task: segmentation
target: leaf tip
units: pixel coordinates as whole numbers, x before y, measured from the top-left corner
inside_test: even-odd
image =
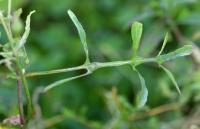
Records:
[[[30,13],[30,15],[34,14],[36,11],[37,10],[32,10]]]
[[[67,9],[69,10],[67,12],[70,17],[74,14],[71,9]]]
[[[137,21],[133,22],[132,27],[137,26],[143,27],[142,26],[144,25],[140,22]]]

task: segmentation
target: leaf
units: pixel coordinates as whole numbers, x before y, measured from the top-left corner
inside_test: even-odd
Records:
[[[168,32],[165,36],[164,41],[162,45],[162,47],[158,55],[156,56],[160,56],[164,49],[167,43],[169,35],[168,36]]]
[[[88,72],[77,76],[72,77],[59,80],[54,82],[55,83],[49,84],[49,85],[45,87],[44,92],[46,92],[51,89],[65,83],[69,81],[71,81],[79,78],[87,75],[91,73]]]
[[[188,8],[184,8],[177,17],[176,19],[176,23],[180,25],[180,24],[183,25],[189,25],[193,26],[200,25],[200,20],[199,11],[195,11],[195,10],[191,12]]]
[[[135,68],[134,66],[133,69],[135,71],[136,71],[139,77],[141,84],[141,89],[138,94],[136,99],[136,103],[138,107],[142,107],[146,104],[148,96],[148,90],[146,86],[145,81],[143,77]]]
[[[89,56],[87,43],[86,39],[86,35],[85,31],[82,26],[81,24],[75,15],[71,10],[68,10],[68,14],[75,25],[79,34],[80,39],[82,44],[83,45],[86,56],[86,62],[89,61]]]
[[[24,45],[26,42],[30,32],[30,25],[31,19],[30,19],[32,14],[36,12],[35,11],[31,11],[28,16],[27,15],[26,22],[25,31],[21,39],[20,38],[19,45],[18,43],[17,49],[20,49],[23,45],[24,47]]]
[[[132,41],[133,56],[134,57],[138,56],[137,55],[138,50],[142,34],[143,25],[142,24],[138,22],[134,22],[132,25],[131,29]]]
[[[161,64],[167,61],[169,61],[179,57],[181,57],[189,55],[192,53],[192,45],[187,45],[183,46],[183,47],[178,49],[173,52],[171,52],[167,54],[161,55],[157,57],[157,61]]]
[[[181,92],[177,83],[173,75],[168,69],[161,65],[160,66],[166,73],[170,79],[173,83],[177,90],[180,95],[181,95]]]

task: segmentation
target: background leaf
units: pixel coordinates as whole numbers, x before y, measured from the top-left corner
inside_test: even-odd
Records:
[[[144,57],[148,57],[151,56],[152,53],[158,48],[161,43],[163,39],[164,33],[167,31],[162,24],[158,23],[154,23],[150,22],[151,23],[146,24],[148,25],[145,25],[144,33],[143,34],[139,51],[139,54]]]

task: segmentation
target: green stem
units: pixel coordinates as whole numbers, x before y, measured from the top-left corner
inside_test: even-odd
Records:
[[[13,46],[13,40],[12,31],[10,26],[11,22],[10,24],[11,8],[11,0],[9,0],[8,3],[8,24],[5,23],[3,16],[3,15],[0,11],[0,20],[2,24],[7,35],[9,41],[11,45],[11,48],[13,52],[13,55],[16,59],[16,71],[20,73],[16,73],[19,74],[20,78],[20,79],[18,78],[18,85],[19,83],[21,85],[23,84],[25,91],[25,92],[27,99],[28,103],[27,101],[28,109],[28,118],[30,118],[32,114],[32,104],[30,95],[27,81],[20,64],[19,58]],[[24,118],[22,111],[23,111],[23,106],[20,105],[24,105],[22,103],[22,97],[19,96],[23,96],[21,95],[18,96],[20,97],[17,97],[21,100],[18,100],[20,106],[18,106],[22,109],[19,109],[20,117],[21,120],[24,120],[22,123],[25,122]],[[19,85],[18,86],[18,94],[21,94],[22,94],[22,93],[21,89],[22,90],[19,86]]]

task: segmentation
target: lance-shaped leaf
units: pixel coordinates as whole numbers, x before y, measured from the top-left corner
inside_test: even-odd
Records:
[[[68,10],[68,14],[75,25],[79,34],[80,39],[82,44],[83,45],[86,56],[86,62],[89,61],[89,56],[87,44],[86,39],[86,35],[85,31],[82,26],[81,24],[75,15],[71,10]]]
[[[171,52],[167,54],[161,55],[157,57],[157,61],[161,64],[167,61],[169,61],[179,57],[181,57],[189,55],[192,53],[192,45],[187,45],[183,46],[183,47],[178,49],[173,52]]]
[[[20,49],[23,45],[24,47],[24,45],[26,42],[30,32],[30,28],[31,16],[34,12],[35,14],[35,11],[31,11],[28,16],[27,15],[26,22],[25,31],[21,39],[20,40],[18,46],[17,44],[17,49]]]
[[[170,79],[173,83],[177,90],[180,95],[181,93],[181,92],[177,83],[173,75],[168,69],[161,65],[160,66],[166,73]]]
[[[134,22],[132,25],[131,29],[132,41],[133,56],[134,57],[136,57],[138,52],[138,49],[139,47],[142,34],[143,26],[142,24],[138,22]]]
[[[71,81],[79,78],[90,74],[89,72],[76,76],[72,77],[59,80],[54,82],[55,83],[50,84],[44,88],[44,92],[46,92],[51,89],[65,83],[69,81]]]
[[[136,103],[138,107],[142,107],[146,104],[148,96],[148,89],[147,89],[145,81],[143,77],[139,72],[139,71],[136,70],[134,66],[133,69],[133,71],[134,69],[137,73],[139,77],[141,84],[141,89],[138,94],[136,99]]]
[[[164,49],[167,43],[169,35],[168,36],[168,32],[165,36],[161,49],[157,56],[160,56]]]

